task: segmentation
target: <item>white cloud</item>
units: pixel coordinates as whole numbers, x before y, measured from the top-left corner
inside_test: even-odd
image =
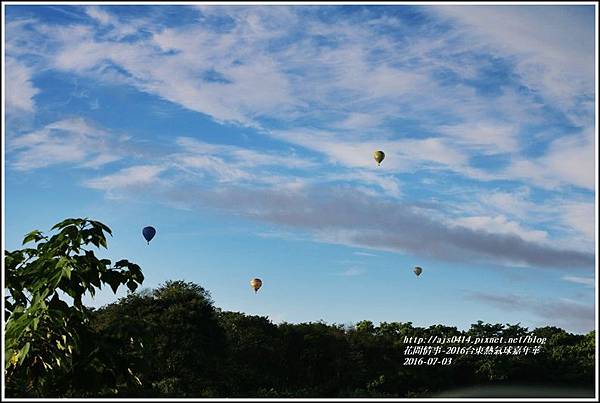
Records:
[[[516,60],[518,72],[527,85],[541,92],[553,105],[558,106],[566,112],[571,112],[577,105],[577,98],[584,94],[593,95],[594,81],[594,7],[590,5],[561,7],[553,6],[443,6],[432,8],[435,12],[464,23],[463,34],[480,46],[487,46],[491,52],[512,56]]]
[[[595,279],[592,277],[567,276],[563,276],[562,279],[569,282],[585,285],[587,287],[594,287],[595,285]]]
[[[484,231],[490,233],[516,235],[527,241],[538,242],[546,242],[548,239],[548,235],[546,231],[536,230],[529,230],[522,227],[518,222],[510,221],[504,216],[500,215],[492,217],[480,216],[465,217],[451,220],[452,224],[466,227],[475,230]]]
[[[105,11],[101,8],[96,6],[89,6],[84,9],[89,16],[103,25],[107,25],[112,23],[113,17],[109,13]]]
[[[276,131],[272,133],[275,138],[296,144],[315,152],[324,154],[334,163],[340,163],[345,166],[368,168],[374,170],[392,172],[414,171],[428,164],[441,164],[451,168],[457,168],[465,164],[467,160],[467,156],[451,146],[446,140],[439,138],[387,140],[374,140],[366,141],[358,139],[346,139],[331,132],[319,131]],[[373,155],[375,150],[384,150],[386,157],[379,168],[374,162]]]
[[[559,138],[551,143],[546,153],[539,158],[533,159],[515,158],[502,174],[508,177],[531,181],[540,187],[551,188],[567,185],[575,186],[590,190],[595,190],[595,144],[594,131],[590,129],[581,134]]]
[[[552,143],[548,152],[542,159],[542,165],[548,170],[551,175],[555,175],[567,183],[593,190],[595,189],[595,132],[591,129],[579,136],[566,137],[558,139]]]
[[[82,167],[98,167],[122,158],[123,153],[121,141],[105,131],[90,125],[83,118],[70,118],[51,123],[40,129],[23,135],[14,136],[7,141],[8,149],[13,160],[11,164],[16,170],[27,171],[47,167],[53,165],[67,163],[76,164]]]
[[[534,203],[529,200],[530,191],[528,187],[523,187],[510,192],[496,190],[484,192],[477,197],[483,208],[497,212],[499,212],[511,215],[521,219],[530,218],[528,217],[533,210],[539,210],[541,207],[539,203]]]
[[[376,255],[371,253],[363,252],[353,252],[354,255],[360,256],[364,256],[373,257],[378,256]]]
[[[491,122],[480,121],[453,125],[443,125],[436,128],[439,132],[447,136],[455,143],[464,147],[468,147],[480,150],[484,154],[492,154],[513,152],[518,150],[517,128],[510,124],[503,124]]]
[[[186,168],[210,174],[211,176],[216,177],[219,182],[236,182],[247,181],[253,178],[253,175],[245,171],[228,165],[223,159],[216,157],[204,155],[179,155],[174,158],[177,164]]]
[[[345,181],[351,183],[357,183],[377,186],[379,189],[383,190],[383,193],[379,193],[380,197],[383,194],[398,198],[402,196],[401,185],[399,180],[392,175],[383,175],[372,171],[362,170],[355,170],[354,172],[326,175],[322,177],[323,180],[332,181]]]
[[[358,276],[363,274],[367,271],[365,269],[357,267],[351,267],[341,272],[336,274],[342,276],[351,277]]]
[[[344,119],[338,123],[335,123],[334,126],[340,129],[355,130],[361,130],[374,128],[378,126],[382,121],[381,116],[376,116],[372,114],[363,113],[357,112],[352,112]]]
[[[257,49],[244,48],[247,39],[233,33],[220,35],[209,31],[200,25],[191,30],[177,29],[166,29],[154,33],[151,39],[132,43],[119,43],[99,40],[87,35],[85,30],[74,33],[73,38],[62,38],[60,50],[52,59],[54,66],[62,70],[111,79],[114,72],[107,63],[112,63],[128,73],[121,78],[142,90],[154,94],[192,110],[207,114],[219,121],[229,121],[250,125],[256,125],[254,117],[281,109],[293,101],[287,77],[281,73],[279,63],[268,54]],[[157,29],[145,27],[153,32]]]
[[[596,221],[595,216],[596,211],[594,204],[590,202],[589,203],[579,202],[567,202],[561,206],[563,213],[562,218],[563,222],[571,228],[588,238],[592,242],[595,238],[595,225]]]
[[[5,79],[6,88],[5,89],[5,100],[7,113],[34,112],[35,108],[34,96],[40,92],[34,85],[32,81],[33,70],[21,63],[16,59],[8,56],[5,60],[5,70],[6,74]]]
[[[504,311],[513,313],[516,310],[527,311],[539,317],[543,323],[539,326],[559,326],[568,331],[583,333],[589,332],[595,328],[595,307],[593,303],[583,303],[567,298],[542,299],[534,298],[529,295],[503,294],[501,295],[482,292],[468,292],[466,297],[498,308]]]
[[[84,184],[85,186],[96,189],[110,191],[117,189],[121,189],[134,187],[142,185],[147,185],[156,182],[159,178],[160,173],[165,170],[165,166],[153,165],[139,165],[122,169],[115,173],[103,176],[98,178],[87,180]]]
[[[318,166],[316,162],[306,158],[301,158],[293,154],[279,153],[272,152],[268,153],[236,146],[210,143],[187,137],[178,137],[175,142],[185,151],[174,154],[168,158],[176,163],[178,168],[209,175],[222,182],[250,182],[284,186],[289,189],[304,187],[305,181],[301,178],[287,175],[273,174],[268,168],[277,168],[301,170],[308,170]]]
[[[445,219],[449,216],[459,219],[466,217],[487,217],[491,228],[498,226],[522,235],[524,239],[528,236],[540,236],[540,242],[553,245],[558,248],[564,247],[582,251],[593,252],[595,248],[595,218],[594,203],[587,197],[570,195],[565,192],[558,193],[546,192],[533,199],[533,193],[530,188],[525,186],[517,188],[511,191],[495,189],[483,189],[479,186],[471,188],[457,187],[447,193],[460,192],[459,199],[444,202],[446,208],[441,212],[440,219]],[[543,229],[547,239],[543,240],[540,233],[527,234],[532,228]],[[476,221],[487,221],[477,218],[474,224],[481,224]]]

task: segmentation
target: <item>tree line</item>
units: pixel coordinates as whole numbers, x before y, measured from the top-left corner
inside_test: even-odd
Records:
[[[137,290],[144,280],[140,267],[126,260],[113,262],[95,257],[93,247],[106,247],[106,236],[111,231],[103,223],[85,219],[69,219],[56,225],[57,234],[49,237],[36,230],[26,236],[25,243],[34,242],[37,246],[5,253],[6,314],[5,333],[5,376],[7,397],[268,397],[292,398],[313,397],[427,397],[443,391],[473,385],[523,384],[580,386],[594,389],[595,332],[579,335],[551,326],[530,330],[517,324],[490,324],[479,321],[466,330],[440,325],[418,327],[409,322],[382,322],[378,326],[367,320],[349,326],[320,322],[274,324],[266,317],[221,310],[215,306],[208,291],[198,284],[182,281],[169,281],[154,289]],[[547,339],[538,355],[453,355],[451,365],[405,365],[407,337],[521,337],[527,334]],[[97,310],[81,304],[82,295],[94,292],[103,285],[110,286],[115,292],[121,286],[129,287],[129,295]]]

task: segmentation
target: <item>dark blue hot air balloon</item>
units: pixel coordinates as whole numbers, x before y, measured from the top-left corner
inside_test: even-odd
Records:
[[[142,233],[148,244],[152,240],[156,233],[156,232],[155,228],[151,226],[148,226],[143,228]]]

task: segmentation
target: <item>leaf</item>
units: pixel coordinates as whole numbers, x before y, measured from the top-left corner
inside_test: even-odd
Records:
[[[131,292],[133,292],[137,289],[138,285],[137,283],[131,280],[127,282],[127,286]]]
[[[90,222],[93,226],[97,226],[109,234],[112,235],[112,231],[109,227],[102,223],[98,221],[94,221],[90,220]]]
[[[19,358],[18,352],[14,351],[10,359],[10,364],[14,366],[16,366],[18,362]]]
[[[72,261],[67,257],[63,256],[62,255],[56,264],[56,267],[59,268],[63,267]]]
[[[114,270],[109,270],[102,274],[102,280],[110,285],[110,286],[115,294],[116,293],[118,288],[121,283],[120,273]]]
[[[25,237],[22,244],[24,244],[23,245],[27,243],[35,240],[36,242],[44,237],[41,235],[41,231],[37,230],[33,230],[35,231],[32,231],[28,234]]]
[[[63,270],[62,269],[56,271],[49,280],[48,282],[49,284],[52,288],[53,291],[58,285],[59,284],[63,274]]]
[[[68,279],[70,280],[71,278],[71,268],[69,267],[64,267],[62,270],[62,275],[63,275]]]
[[[82,219],[74,219],[70,218],[72,219],[66,219],[59,223],[55,224],[52,228],[53,229],[61,229],[68,226],[73,225],[81,224],[84,220]]]
[[[30,348],[30,344],[28,341],[21,350],[20,350],[18,354],[19,356],[19,365],[23,365],[22,364],[28,353]]]

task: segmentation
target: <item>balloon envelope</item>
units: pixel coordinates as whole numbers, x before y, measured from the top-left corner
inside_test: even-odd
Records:
[[[379,166],[383,160],[384,160],[385,156],[384,152],[382,151],[376,151],[373,156]]]
[[[155,228],[151,226],[148,226],[143,228],[142,233],[144,237],[148,243],[152,240],[156,233],[156,232]]]
[[[423,271],[421,267],[416,266],[413,271],[416,275],[417,276],[419,276],[422,272]]]
[[[255,293],[260,289],[262,285],[262,281],[260,279],[256,278],[255,278],[250,281],[250,284],[253,289],[254,289]]]

